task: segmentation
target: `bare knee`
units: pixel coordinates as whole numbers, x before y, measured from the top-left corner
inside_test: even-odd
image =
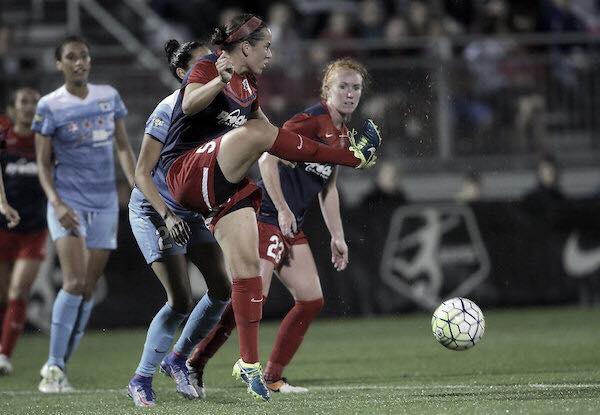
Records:
[[[248,121],[245,125],[246,129],[247,139],[255,142],[258,147],[265,150],[270,148],[274,142],[277,136],[278,132],[278,128],[268,122],[263,120],[254,119]]]
[[[259,275],[259,261],[258,252],[250,249],[242,249],[235,258],[230,258],[230,265],[229,265],[233,278],[255,277]]]
[[[83,278],[78,278],[75,276],[69,276],[65,275],[63,278],[63,287],[62,285],[63,290],[71,294],[76,295],[83,295],[86,290],[86,286],[85,282]]]
[[[174,295],[169,298],[169,304],[173,310],[177,313],[182,314],[189,314],[193,308],[194,305],[191,296]]]

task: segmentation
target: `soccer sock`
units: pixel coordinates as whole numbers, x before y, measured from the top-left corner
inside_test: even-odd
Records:
[[[1,303],[3,304],[0,304],[0,337],[2,334],[2,328],[3,324],[2,323],[4,320],[5,313],[7,305],[5,303]]]
[[[206,293],[195,306],[190,315],[173,350],[180,355],[187,357],[198,342],[207,335],[219,320],[224,309],[229,304],[229,300],[225,301],[211,299]]]
[[[262,290],[262,280],[260,276],[244,279],[233,279],[232,292],[232,305],[235,317],[235,320],[238,331],[240,355],[242,359],[245,363],[255,363],[259,361],[258,343],[259,327],[259,323],[262,317],[262,305],[263,301]]]
[[[296,301],[295,305],[287,314],[280,326],[275,344],[264,371],[264,377],[267,382],[276,382],[282,378],[283,369],[289,363],[301,344],[310,324],[322,309],[324,302],[323,297],[316,300],[306,301]]]
[[[94,305],[93,296],[91,299],[82,301],[78,311],[78,315],[75,326],[70,339],[64,359],[66,363],[69,359],[78,346],[82,338],[86,328]]]
[[[167,302],[154,317],[149,327],[141,359],[138,367],[136,373],[143,376],[150,377],[154,375],[156,368],[168,351],[173,340],[174,334],[177,328],[186,317],[188,315],[175,312]]]
[[[19,299],[9,299],[7,310],[3,322],[2,335],[0,345],[0,352],[10,358],[19,337],[23,330],[26,320],[26,309],[27,305],[26,301]]]
[[[202,339],[194,349],[188,363],[198,370],[203,370],[206,364],[222,346],[226,342],[235,326],[235,319],[231,302],[227,306],[222,314],[219,322],[214,327],[207,336]]]
[[[55,300],[52,313],[52,319],[50,335],[50,349],[48,365],[57,365],[63,370],[65,366],[64,359],[68,346],[78,315],[78,310],[83,298],[81,295],[73,295],[61,289],[58,294]]]
[[[296,133],[280,128],[275,141],[272,146],[267,152],[283,159],[291,161],[301,161],[318,162],[338,164],[352,167],[356,167],[360,164],[360,160],[347,148],[338,148],[326,145]]]

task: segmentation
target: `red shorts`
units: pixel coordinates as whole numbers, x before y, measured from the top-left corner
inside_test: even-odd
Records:
[[[48,232],[46,229],[38,232],[26,233],[18,233],[0,229],[0,261],[5,262],[13,262],[18,259],[44,260],[46,253],[46,243]]]
[[[213,230],[216,223],[239,203],[247,199],[253,208],[258,212],[261,200],[261,190],[251,179],[245,178],[239,183],[233,184],[226,181],[217,163],[217,156],[220,151],[221,136],[192,150],[186,152],[176,159],[167,172],[166,181],[168,187],[175,200],[185,208],[201,214],[206,218],[210,229]],[[221,200],[216,199],[219,194]]]
[[[290,252],[290,247],[296,245],[307,244],[308,240],[303,231],[299,231],[291,238],[285,237],[278,226],[269,223],[258,221],[259,243],[259,255],[261,259],[265,259],[273,263],[277,269],[283,265],[287,259]]]

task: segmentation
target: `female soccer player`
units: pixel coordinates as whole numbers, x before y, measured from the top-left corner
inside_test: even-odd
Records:
[[[263,295],[267,297],[274,269],[295,300],[295,304],[282,321],[273,350],[265,368],[264,376],[270,391],[283,393],[306,392],[306,388],[290,385],[283,376],[283,371],[298,349],[309,326],[324,304],[321,286],[314,259],[306,236],[302,230],[305,215],[314,198],[318,195],[323,217],[331,235],[331,260],[336,270],[340,271],[346,268],[348,261],[348,252],[340,215],[339,197],[336,184],[338,168],[329,164],[301,163],[295,168],[281,165],[278,158],[265,153],[259,162],[262,179],[258,184],[263,189],[261,208],[258,218],[260,273],[263,283]],[[355,60],[344,58],[329,63],[322,81],[322,101],[287,121],[282,127],[336,147],[347,146],[348,134],[347,123],[359,103],[367,74],[366,69]],[[228,306],[218,325],[196,348],[188,363],[201,382],[204,367],[208,361],[227,339],[235,325],[231,310]]]
[[[93,306],[92,296],[97,280],[102,274],[111,250],[116,248],[118,213],[113,147],[114,143],[121,166],[129,183],[133,186],[135,161],[127,136],[124,120],[127,111],[117,91],[112,86],[87,83],[91,64],[89,48],[83,37],[71,36],[60,43],[55,51],[57,69],[63,73],[65,84],[39,100],[32,128],[36,133],[36,149],[40,182],[48,199],[47,220],[51,238],[55,243],[63,275],[63,285],[54,302],[50,338],[49,359],[41,370],[40,391],[48,394],[72,390],[65,375],[66,364],[82,337]]]
[[[255,76],[263,72],[271,56],[271,32],[257,16],[241,15],[215,30],[212,42],[220,48],[219,52],[200,59],[186,77],[174,109],[171,127],[159,162],[167,173],[166,182],[176,201],[186,208],[200,213],[209,218],[216,238],[223,251],[227,268],[233,278],[232,305],[238,330],[241,358],[235,363],[233,374],[248,384],[248,392],[261,400],[269,400],[269,393],[263,379],[258,353],[258,330],[262,312],[262,284],[259,272],[258,235],[255,209],[260,202],[258,186],[245,177],[248,170],[265,151],[290,161],[328,162],[362,168],[373,165],[381,138],[372,120],[367,122],[359,140],[350,139],[350,148],[334,148],[270,124],[260,109]]]
[[[40,94],[36,89],[24,87],[18,89],[12,94],[8,110],[9,116],[0,116],[0,161],[2,173],[0,177],[4,175],[5,185],[0,187],[0,213],[6,216],[6,220],[0,216],[0,305],[0,363],[0,376],[12,373],[10,358],[26,321],[26,309],[30,290],[45,256],[47,234],[45,214],[46,198],[39,183],[35,158],[35,135],[30,128]]]
[[[146,407],[155,405],[152,379],[158,365],[162,359],[161,369],[175,380],[178,392],[190,399],[205,397],[202,385],[189,378],[185,362],[192,349],[201,338],[205,337],[218,320],[229,300],[231,287],[227,275],[219,265],[222,261],[222,254],[214,238],[206,227],[202,215],[183,209],[171,196],[166,186],[164,172],[157,164],[170,124],[174,105],[179,95],[179,89],[161,102],[148,119],[136,170],[136,186],[132,193],[129,205],[131,227],[145,258],[163,285],[169,300],[156,315],[150,325],[140,363],[128,386],[128,393],[136,405]],[[164,46],[171,71],[180,82],[191,65],[198,57],[209,54],[210,50],[198,42],[181,43],[171,40]],[[207,283],[208,291],[189,314],[193,303],[185,256],[186,252],[189,258],[199,268]],[[176,328],[190,315],[181,335],[174,348],[174,352],[162,360],[171,345]],[[174,228],[189,238],[184,244]]]

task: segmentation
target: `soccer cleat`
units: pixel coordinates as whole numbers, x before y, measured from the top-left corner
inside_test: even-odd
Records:
[[[281,379],[275,382],[270,383],[266,383],[267,387],[271,392],[282,393],[304,393],[309,392],[307,388],[296,386],[289,384],[286,378],[282,377]]]
[[[199,398],[199,395],[194,387],[190,382],[188,371],[186,364],[185,357],[181,357],[173,352],[166,356],[160,364],[160,371],[170,377],[176,382],[176,391],[189,400]]]
[[[188,363],[190,362],[186,360],[186,367],[188,370],[188,375],[190,383],[196,391],[200,399],[206,399],[206,393],[203,382],[203,370],[199,368],[196,368]]]
[[[12,373],[13,369],[12,365],[9,359],[6,355],[2,354],[0,354],[0,376],[6,375],[10,375]]]
[[[349,131],[349,136],[350,146],[349,148],[353,153],[361,162],[356,168],[359,169],[364,169],[372,167],[375,163],[377,159],[377,153],[381,144],[382,139],[377,125],[370,119],[364,122],[362,133],[356,141],[356,130]]]
[[[261,369],[261,366],[259,362],[252,364],[245,363],[241,358],[234,365],[232,374],[236,379],[240,379],[248,385],[247,392],[256,398],[261,400],[268,401],[270,398],[269,390],[265,384]]]
[[[69,383],[65,373],[61,368],[55,365],[51,365],[45,364],[40,371],[41,378],[42,378],[38,386],[38,390],[43,393],[59,393],[72,392],[73,388]]]
[[[152,377],[148,377],[142,376],[136,374],[130,381],[127,387],[128,395],[133,401],[136,406],[141,407],[152,407],[156,405],[155,400],[155,394],[152,388]]]

